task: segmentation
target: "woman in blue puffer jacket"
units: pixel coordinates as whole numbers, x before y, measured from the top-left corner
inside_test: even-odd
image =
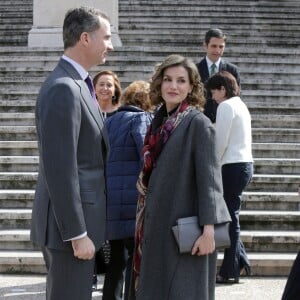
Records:
[[[110,261],[107,267],[103,290],[103,300],[121,300],[124,280],[124,272],[126,268],[124,300],[128,299],[128,292],[131,270],[134,245],[134,240],[136,209],[138,195],[136,184],[143,160],[142,153],[142,149],[145,135],[152,118],[149,94],[149,83],[142,81],[133,81],[126,89],[121,97],[122,106],[118,109],[117,113],[104,121],[108,132],[110,147],[110,152],[107,164],[107,237],[110,244]]]

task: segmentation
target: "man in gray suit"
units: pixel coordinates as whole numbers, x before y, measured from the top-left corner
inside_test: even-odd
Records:
[[[84,300],[91,299],[91,291],[94,266],[94,254],[104,240],[106,215],[105,164],[108,148],[107,138],[103,125],[103,120],[96,101],[93,88],[88,86],[92,82],[86,82],[89,78],[88,71],[91,67],[105,62],[107,53],[113,49],[111,41],[110,23],[107,17],[97,9],[87,8],[76,8],[67,12],[64,20],[63,29],[64,53],[57,66],[48,77],[42,86],[36,103],[36,124],[40,159],[39,172],[32,214],[31,240],[41,247],[48,271],[46,292],[48,300]]]

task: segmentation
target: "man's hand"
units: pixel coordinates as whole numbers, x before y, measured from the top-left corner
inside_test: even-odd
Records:
[[[87,236],[85,236],[85,237],[71,241],[74,253],[74,256],[78,258],[78,259],[89,260],[93,258],[95,254],[95,247],[93,241]]]

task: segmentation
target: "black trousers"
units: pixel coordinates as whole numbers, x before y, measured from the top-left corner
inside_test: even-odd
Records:
[[[122,299],[124,279],[124,272],[125,274],[125,281],[124,300],[128,299],[132,269],[133,258],[134,242],[134,238],[125,238],[127,239],[113,240],[109,240],[111,249],[110,256],[110,261],[107,267],[107,271],[106,271],[103,289],[103,300],[120,300]]]
[[[293,264],[292,268],[288,277],[286,285],[283,293],[282,300],[294,300],[299,299],[300,295],[300,252],[298,252],[298,254]]]
[[[240,238],[240,225],[239,216],[241,205],[242,192],[251,180],[253,172],[253,163],[235,163],[231,164],[226,164],[222,166],[222,175],[224,198],[228,208],[232,221],[230,225],[230,231],[231,247],[224,250],[224,257],[219,274],[224,278],[238,278],[240,275],[240,270],[244,267],[250,265],[244,245]]]

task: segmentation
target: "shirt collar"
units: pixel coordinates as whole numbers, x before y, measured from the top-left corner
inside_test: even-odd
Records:
[[[76,70],[79,74],[82,79],[85,80],[89,74],[88,73],[81,65],[69,57],[65,55],[63,55],[62,58],[63,59],[70,63]]]
[[[211,67],[211,66],[213,63],[206,55],[206,60],[209,71]],[[221,61],[221,58],[220,58],[214,63],[217,67],[217,70],[219,70],[219,66]]]

